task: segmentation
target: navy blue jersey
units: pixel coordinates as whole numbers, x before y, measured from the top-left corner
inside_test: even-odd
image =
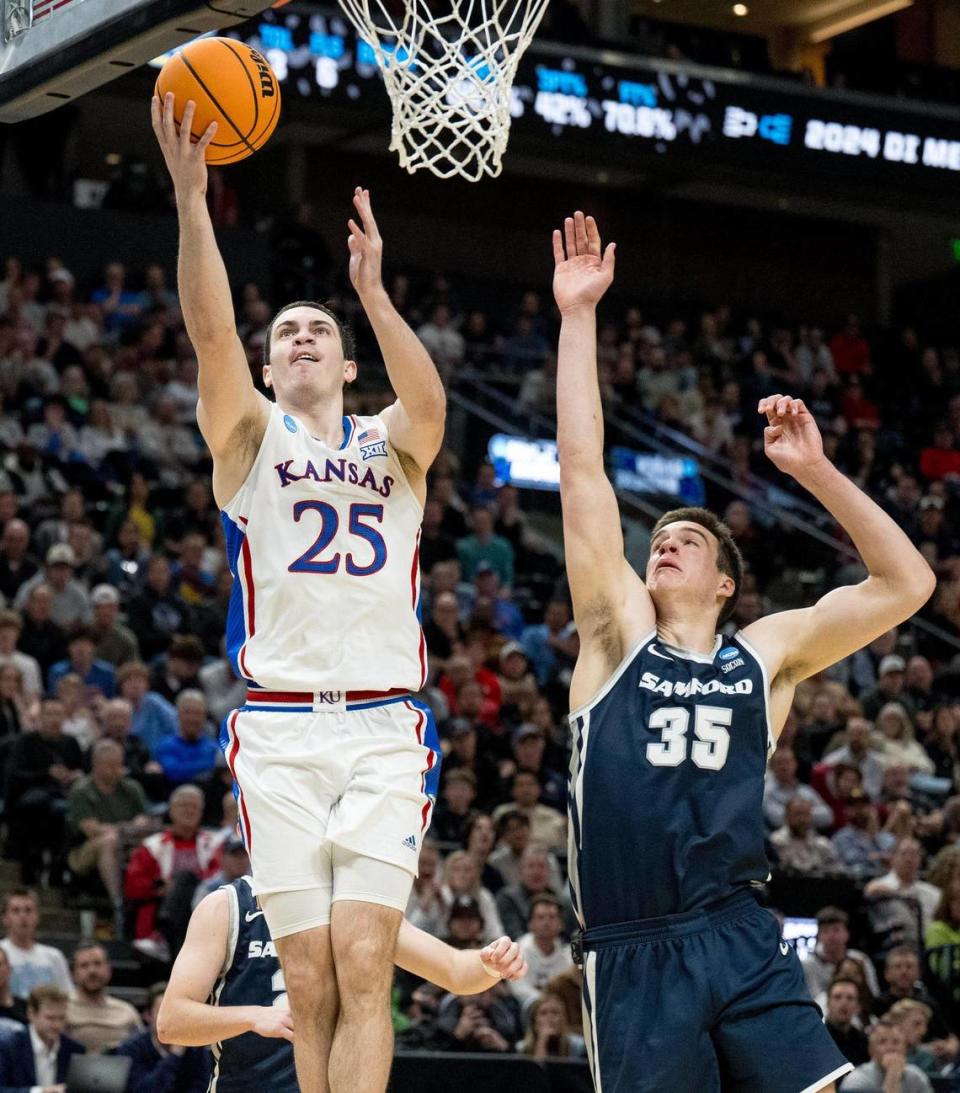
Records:
[[[223,972],[214,988],[210,1003],[221,1006],[270,1006],[285,998],[285,987],[279,959],[264,916],[252,892],[248,878],[242,878],[223,888],[228,894],[230,926]],[[249,1032],[212,1046],[215,1063],[209,1093],[242,1093],[254,1089],[261,1093],[298,1093],[292,1044],[282,1038],[266,1038]]]
[[[771,735],[768,719],[768,690],[763,663],[741,635],[717,639],[712,657],[670,648],[651,633],[632,651],[590,704],[571,714],[573,737],[570,789],[569,871],[575,910],[587,928],[699,910],[748,885],[763,882],[768,874],[761,807],[765,769]]]

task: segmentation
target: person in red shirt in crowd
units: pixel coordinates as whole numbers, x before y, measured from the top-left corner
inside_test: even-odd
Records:
[[[841,376],[853,373],[870,374],[872,370],[869,344],[862,335],[857,314],[848,314],[844,328],[831,338],[830,347],[836,370]]]
[[[214,875],[220,869],[223,840],[219,832],[200,828],[205,803],[203,792],[196,786],[187,784],[179,787],[171,794],[168,809],[171,823],[164,830],[148,837],[133,853],[128,864],[124,881],[124,899],[135,906],[134,947],[149,955],[166,962],[175,956],[185,935],[196,884]]]
[[[469,656],[457,654],[448,659],[446,670],[438,681],[438,686],[446,699],[451,716],[464,716],[479,720],[493,730],[498,727],[501,702],[501,688],[495,674],[481,664],[475,664]],[[479,706],[477,706],[476,696],[469,684],[475,684],[479,690]],[[467,710],[463,708],[465,686]],[[483,648],[477,643],[472,648]]]
[[[955,435],[948,423],[940,422],[934,427],[932,444],[921,451],[920,458],[920,470],[927,480],[939,480],[952,475],[960,475],[960,452],[955,447]]]
[[[841,413],[850,428],[855,430],[866,429],[878,429],[880,425],[880,415],[878,407],[866,394],[859,374],[855,373],[846,376],[846,388],[841,400]]]

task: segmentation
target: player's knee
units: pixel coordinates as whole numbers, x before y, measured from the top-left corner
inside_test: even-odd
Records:
[[[292,1009],[301,1015],[325,1012],[329,1007],[336,993],[336,982],[332,969],[317,966],[307,958],[288,962],[284,963],[284,983]]]
[[[336,954],[336,966],[337,980],[341,988],[362,996],[379,996],[392,977],[393,963],[393,946],[385,944],[382,938],[374,934],[362,934],[344,938],[338,942]]]

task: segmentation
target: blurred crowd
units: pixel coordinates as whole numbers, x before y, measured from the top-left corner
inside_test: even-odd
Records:
[[[6,850],[26,884],[60,888],[93,901],[103,932],[131,940],[144,960],[167,964],[181,946],[191,908],[206,892],[249,871],[216,726],[245,696],[222,647],[231,583],[205,449],[196,429],[197,367],[167,271],[155,264],[133,272],[111,262],[96,284],[81,285],[56,257],[35,268],[8,257],[0,284],[0,746]],[[801,686],[770,765],[763,800],[778,908],[788,919],[809,913],[805,885],[833,881],[805,959],[809,983],[844,1049],[860,1064],[901,1035],[912,1064],[939,1075],[958,1063],[951,947],[960,944],[960,660],[960,531],[956,485],[960,474],[960,352],[926,343],[918,331],[866,332],[853,314],[827,326],[795,326],[718,308],[659,314],[622,299],[604,313],[597,341],[605,410],[651,428],[674,430],[722,460],[734,485],[766,474],[757,401],[780,389],[803,397],[822,429],[827,454],[890,513],[928,558],[940,581],[923,617],[939,629],[900,628]],[[558,549],[533,525],[534,503],[451,437],[430,475],[420,551],[430,675],[423,697],[436,714],[445,754],[440,792],[407,914],[415,924],[458,947],[478,947],[503,933],[520,940],[531,975],[471,998],[457,998],[398,974],[394,1016],[401,1046],[582,1056],[580,977],[566,945],[574,925],[565,886],[567,733],[565,696],[579,647]],[[542,290],[479,292],[445,278],[395,274],[388,290],[449,381],[474,373],[510,392],[519,414],[554,415],[557,321]],[[863,573],[830,547],[816,554],[781,528],[769,509],[728,494],[708,499],[722,509],[749,566],[731,628],[785,605],[791,571],[809,596]],[[361,378],[345,395],[346,412],[375,412],[390,399],[373,340],[349,294],[333,288],[333,305],[355,322]],[[237,292],[238,331],[257,383],[265,330],[277,300],[266,286],[247,284]],[[72,990],[67,966],[16,977],[37,947],[31,936],[7,950],[13,976],[8,1002],[19,1007],[35,987]]]

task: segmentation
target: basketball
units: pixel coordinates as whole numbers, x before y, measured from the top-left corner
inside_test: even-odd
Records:
[[[217,122],[217,131],[206,151],[206,163],[220,165],[239,162],[260,149],[274,132],[280,114],[280,94],[279,83],[267,60],[260,52],[241,42],[226,38],[214,37],[195,41],[167,61],[158,76],[154,92],[162,99],[169,91],[175,95],[175,116],[178,130],[187,101],[195,100],[196,109],[192,124],[192,140],[197,142],[211,122]]]

